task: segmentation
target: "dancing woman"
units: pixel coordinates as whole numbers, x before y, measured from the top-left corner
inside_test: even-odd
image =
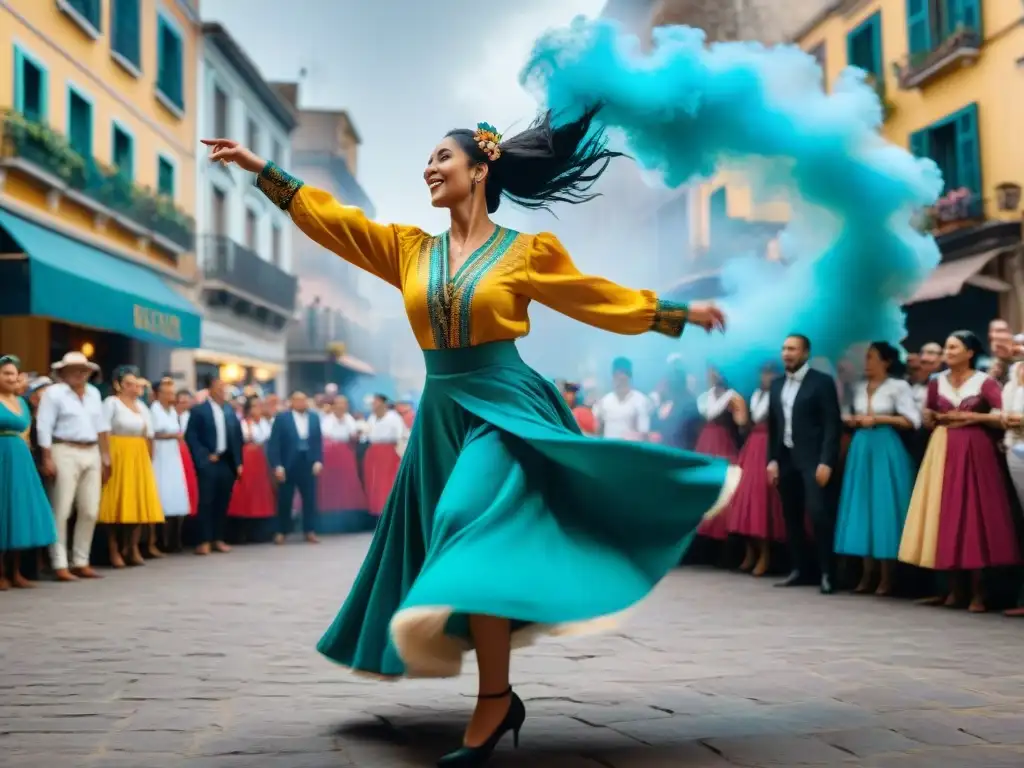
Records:
[[[627,335],[654,331],[678,338],[687,322],[710,330],[723,328],[723,315],[712,304],[677,305],[581,272],[553,234],[521,234],[490,221],[503,197],[530,209],[546,209],[554,202],[582,203],[612,157],[590,114],[555,128],[547,115],[505,142],[489,125],[451,132],[431,151],[423,176],[433,205],[450,210],[451,229],[435,237],[414,227],[378,224],[228,139],[206,140],[212,161],[231,162],[257,174],[256,185],[313,240],[399,289],[426,362],[427,376],[420,407],[398,475],[360,574],[339,614],[318,649],[339,664],[379,676],[455,676],[465,651],[475,648],[479,675],[477,706],[465,732],[463,747],[440,760],[441,766],[476,766],[485,763],[504,733],[519,734],[526,710],[509,685],[509,651],[543,634],[573,634],[610,626],[614,617],[645,597],[679,560],[700,520],[729,501],[740,471],[721,460],[650,444],[585,438],[555,386],[522,362],[513,341],[529,332],[528,304],[535,300],[588,325]]]

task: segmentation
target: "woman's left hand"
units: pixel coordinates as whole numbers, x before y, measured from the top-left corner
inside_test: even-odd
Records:
[[[712,302],[694,302],[688,306],[686,322],[696,325],[710,333],[715,330],[725,331],[726,323],[725,313]]]

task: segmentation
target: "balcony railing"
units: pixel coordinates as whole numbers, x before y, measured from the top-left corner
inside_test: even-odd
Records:
[[[113,168],[104,166],[93,159],[84,157],[73,149],[62,134],[39,122],[31,120],[15,111],[7,111],[3,116],[2,149],[0,160],[23,160],[75,194],[76,200],[93,209],[96,214],[110,214],[131,229],[142,230],[141,234],[151,233],[170,242],[178,250],[191,252],[194,248],[194,220],[174,206],[171,200],[136,185]]]
[[[297,288],[297,278],[262,258],[256,253],[227,237],[218,235],[206,235],[204,243],[203,268],[206,284],[221,284],[225,290],[248,300],[267,305],[290,318],[296,306]]]
[[[895,65],[896,75],[901,88],[906,89],[919,88],[935,77],[954,67],[971,63],[978,58],[983,40],[980,31],[970,27],[959,27],[928,50],[911,54],[906,61]]]

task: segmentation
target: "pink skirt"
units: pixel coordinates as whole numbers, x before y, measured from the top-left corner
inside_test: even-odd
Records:
[[[703,427],[697,441],[695,448],[695,452],[727,459],[732,463],[737,463],[737,449],[731,432],[725,427],[712,421]],[[697,533],[708,538],[719,540],[725,540],[729,534],[729,523],[734,505],[730,504],[709,520],[705,520],[698,526]]]
[[[393,487],[401,461],[394,445],[381,443],[371,445],[366,452],[364,459],[364,474],[369,513],[378,517],[382,512]]]
[[[350,444],[342,442],[325,441],[323,448],[323,470],[319,478],[318,491],[318,506],[321,513],[333,513],[351,511],[364,511],[368,509],[367,497],[359,477],[355,452]]]
[[[728,532],[755,539],[780,542],[786,539],[785,525],[781,501],[778,491],[768,480],[766,469],[767,465],[768,439],[767,425],[763,423],[755,426],[739,455],[739,463],[743,473],[738,487],[731,503],[731,513],[728,523]]]

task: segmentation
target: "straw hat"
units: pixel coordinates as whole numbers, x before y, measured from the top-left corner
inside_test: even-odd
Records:
[[[60,371],[66,368],[75,367],[83,367],[93,372],[99,371],[99,366],[95,363],[91,361],[81,352],[73,351],[65,354],[61,360],[52,364],[51,368],[55,371]]]

